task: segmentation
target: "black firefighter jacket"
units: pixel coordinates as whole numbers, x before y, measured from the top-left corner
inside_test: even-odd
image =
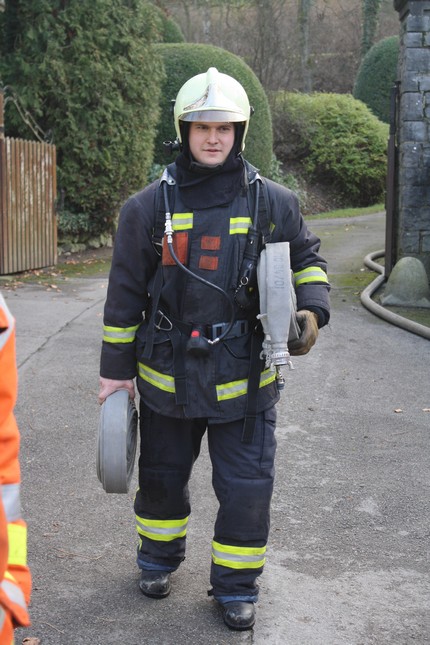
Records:
[[[174,250],[177,257],[188,270],[220,288],[216,290],[176,266],[164,239],[160,271],[156,280],[160,257],[152,242],[158,204],[158,180],[128,199],[121,211],[115,242],[104,314],[104,332],[101,359],[101,376],[114,379],[137,379],[140,396],[151,409],[166,416],[186,418],[207,418],[213,423],[245,418],[252,338],[258,345],[257,361],[263,335],[255,332],[258,310],[245,311],[236,307],[235,319],[241,321],[225,339],[213,345],[208,345],[205,355],[196,355],[186,349],[192,330],[213,340],[231,319],[229,300],[219,290],[225,291],[231,300],[237,287],[247,232],[252,220],[249,202],[245,194],[240,194],[229,204],[189,212],[182,202],[176,186],[171,197]],[[271,242],[289,241],[291,265],[294,275],[298,309],[316,308],[324,313],[327,323],[329,308],[328,285],[325,262],[319,254],[320,241],[307,227],[300,213],[297,196],[285,187],[263,178],[267,190],[271,227]],[[261,363],[256,410],[266,410],[279,399],[274,371]],[[174,163],[168,168],[174,175]],[[258,176],[250,173],[251,182]]]

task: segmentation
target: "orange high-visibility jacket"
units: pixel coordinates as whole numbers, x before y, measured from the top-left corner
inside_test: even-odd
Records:
[[[13,629],[18,626],[26,626],[30,624],[27,606],[30,598],[31,584],[30,570],[27,566],[27,527],[21,516],[20,499],[20,467],[18,459],[19,447],[19,432],[13,412],[17,395],[17,373],[15,349],[15,322],[7,307],[2,295],[0,293],[0,644],[9,645],[13,642]]]

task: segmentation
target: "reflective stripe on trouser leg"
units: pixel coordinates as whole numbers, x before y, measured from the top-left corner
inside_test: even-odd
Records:
[[[262,569],[265,563],[266,546],[260,547],[248,547],[234,546],[222,544],[213,540],[212,545],[212,560],[215,564],[229,568],[238,570],[253,569]]]
[[[221,602],[232,600],[256,601],[258,596],[258,587],[256,580],[263,570],[270,522],[270,507],[274,478],[274,460],[276,448],[275,430],[276,420],[276,412],[274,407],[258,415],[253,442],[245,445],[241,440],[243,420],[226,424],[212,425],[209,429],[209,447],[213,470],[213,484],[220,506],[216,522],[212,550],[211,581],[214,597]]]
[[[205,425],[159,415],[148,409],[141,399],[140,415],[141,454],[139,460],[139,488],[137,492],[134,505],[139,542],[137,563],[139,567],[145,569],[161,569],[169,571],[175,570],[184,558],[187,526],[190,510],[188,483],[194,462],[199,453],[201,438],[205,430]]]

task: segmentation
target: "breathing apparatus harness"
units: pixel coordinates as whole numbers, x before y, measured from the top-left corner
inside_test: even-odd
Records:
[[[156,207],[156,219],[153,234],[153,244],[160,258],[162,253],[162,245],[164,235],[171,256],[178,268],[192,278],[219,293],[227,302],[230,313],[229,322],[211,326],[214,338],[209,338],[205,330],[205,326],[183,322],[163,313],[159,308],[159,301],[163,282],[162,261],[159,262],[154,282],[153,296],[143,357],[149,359],[152,354],[155,330],[165,331],[169,336],[172,343],[174,360],[175,395],[177,405],[186,405],[188,401],[185,368],[185,352],[197,356],[204,356],[208,354],[211,347],[228,338],[241,335],[251,330],[247,320],[236,320],[235,304],[245,312],[258,308],[257,266],[260,253],[264,245],[270,241],[270,220],[264,184],[253,166],[245,161],[245,178],[249,211],[253,214],[253,221],[248,230],[244,252],[239,273],[238,285],[233,297],[220,287],[201,277],[183,265],[175,252],[173,241],[174,234],[170,204],[176,183],[166,167],[160,180],[155,199]],[[251,336],[251,350],[250,371],[248,377],[248,399],[242,440],[247,443],[252,441],[257,413],[257,398],[261,374],[264,364],[260,351],[261,347],[262,331],[261,324],[257,320]]]
[[[163,195],[165,211],[165,234],[168,248],[172,258],[177,266],[188,275],[200,282],[206,286],[215,290],[222,295],[227,302],[230,312],[230,319],[227,325],[221,333],[212,340],[203,335],[198,327],[192,330],[187,345],[187,352],[197,355],[207,355],[209,349],[208,345],[215,345],[228,336],[235,322],[235,315],[234,304],[231,297],[225,290],[196,274],[183,265],[175,253],[173,245],[173,229],[169,201],[168,194],[167,181],[161,180],[161,187],[163,191]]]

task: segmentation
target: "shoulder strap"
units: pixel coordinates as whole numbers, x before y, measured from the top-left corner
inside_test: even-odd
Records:
[[[265,181],[260,175],[256,168],[246,161],[246,166],[248,183],[250,198],[250,205],[253,216],[253,224],[261,233],[263,246],[271,241],[271,226],[269,202],[267,192],[267,186]]]

